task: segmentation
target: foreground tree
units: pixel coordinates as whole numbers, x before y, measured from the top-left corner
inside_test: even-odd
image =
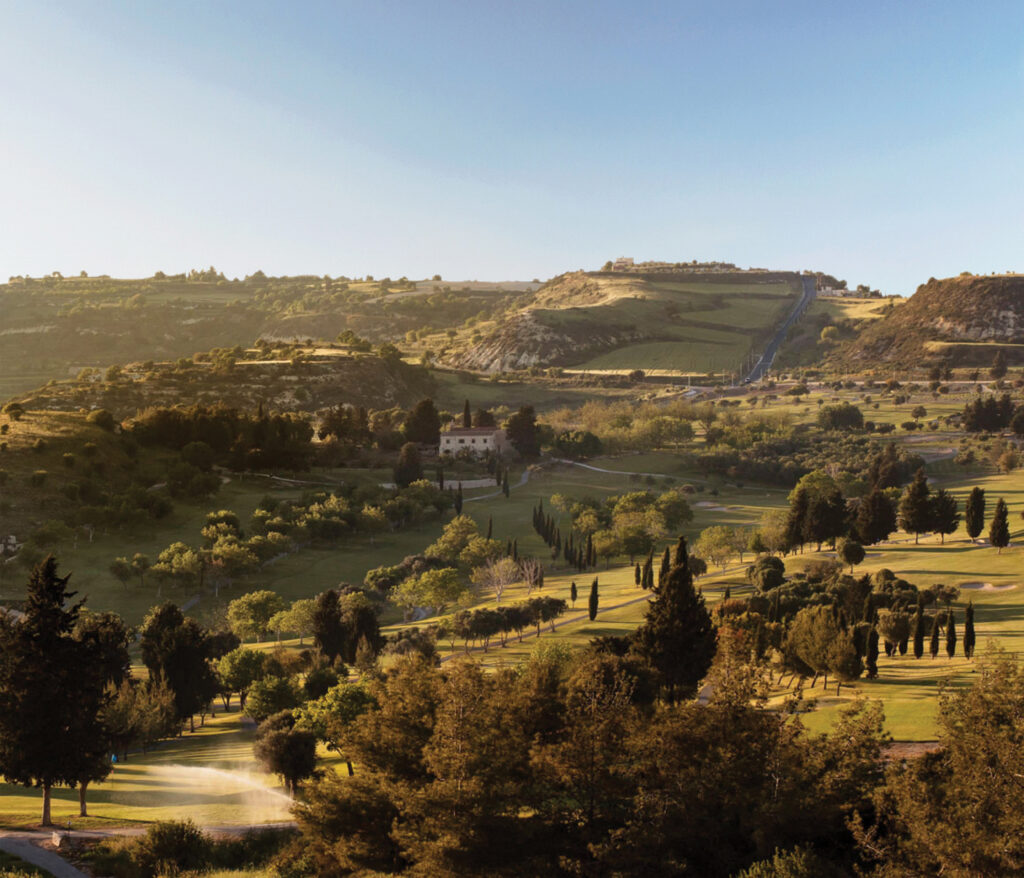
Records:
[[[968,876],[1018,876],[1024,868],[1024,810],[1020,808],[1021,780],[1024,775],[1024,668],[1006,654],[1000,654],[982,664],[973,686],[942,691],[938,712],[940,750],[915,759],[892,761],[884,784],[874,795],[875,820],[861,821],[855,834],[862,854],[877,865],[878,876],[933,875]]]
[[[289,709],[268,717],[258,726],[254,750],[255,757],[266,770],[280,776],[289,794],[296,795],[301,781],[313,775],[316,767],[316,737],[311,731],[297,726],[295,718]]]
[[[76,785],[83,778],[98,779],[110,772],[110,760],[102,761],[110,746],[99,715],[106,701],[104,668],[94,641],[75,639],[73,632],[83,605],[67,587],[69,577],[58,577],[56,560],[50,556],[31,572],[23,618],[17,622],[5,613],[0,619],[0,772],[11,782],[42,788],[42,825],[51,825],[51,789],[58,784]]]
[[[703,596],[695,591],[685,539],[680,537],[676,553],[676,562],[662,582],[658,585],[645,613],[644,621],[635,634],[633,649],[656,673],[664,695],[669,702],[692,695],[710,667],[715,653],[715,632]]]

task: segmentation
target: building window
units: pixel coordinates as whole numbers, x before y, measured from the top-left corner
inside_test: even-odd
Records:
[[[459,444],[465,444],[465,440],[463,439],[459,439]]]

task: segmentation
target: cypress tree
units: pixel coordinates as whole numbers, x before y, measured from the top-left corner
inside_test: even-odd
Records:
[[[919,601],[912,623],[913,652],[915,659],[919,659],[923,656],[924,646],[924,627],[922,606]]]
[[[650,584],[652,575],[653,559],[653,549],[648,555],[644,563],[641,576],[641,586],[645,588],[650,588]]]
[[[594,621],[598,611],[599,601],[598,580],[596,576],[592,583],[588,603],[588,612],[590,621]]]
[[[1003,498],[998,498],[989,531],[989,537],[991,544],[997,548],[999,555],[1003,547],[1009,546],[1010,536],[1008,521],[1008,508]]]
[[[660,567],[658,582],[659,588],[668,575],[671,569],[671,557],[670,548],[666,547],[662,560],[661,569]]]
[[[731,587],[727,584],[723,593],[723,601],[727,601],[730,600],[731,594]]]
[[[575,581],[572,581],[570,587],[570,596],[572,607],[574,608],[578,595],[577,585],[576,585]]]
[[[493,538],[493,516],[489,515],[486,536],[485,538],[489,540]],[[460,488],[461,490],[461,483]]]
[[[871,622],[874,618],[875,612],[873,604],[873,595],[869,592],[865,598],[862,617],[864,622]]]
[[[454,502],[453,507],[457,516],[462,513],[464,500],[461,482],[460,482],[456,490],[454,497]]]
[[[868,677],[873,679],[878,676],[878,667],[877,663],[879,654],[879,636],[876,628],[872,627],[868,636],[867,653],[865,663]]]
[[[593,567],[596,563],[596,556],[593,545],[592,534],[589,534],[587,540],[585,558],[586,567]]]
[[[437,481],[439,490],[443,491],[445,486],[444,477],[444,471],[443,466],[439,465],[437,467]]]
[[[948,658],[953,658],[956,652],[957,636],[955,622],[955,612],[951,606],[948,610],[946,630],[946,650]]]
[[[519,558],[518,553],[518,548],[517,537],[512,542],[512,556],[513,560],[518,562]]]
[[[463,427],[467,429],[472,427],[472,422],[470,404],[468,398],[464,402],[463,421]]]
[[[512,543],[511,539],[508,539],[506,547],[506,557],[512,557],[513,552]]]
[[[507,499],[510,495],[510,488],[507,468],[504,472],[502,483],[502,492]]]
[[[967,659],[972,659],[975,647],[974,610],[973,605],[973,601],[970,601],[965,610],[965,617],[963,643],[963,648],[964,654]]]
[[[930,656],[933,660],[937,657],[939,650],[939,616],[937,612],[933,618],[931,635],[929,647]]]
[[[984,528],[985,508],[985,490],[979,487],[974,487],[971,492],[967,501],[965,512],[965,524],[968,535],[973,541],[979,536]]]
[[[715,632],[703,596],[695,589],[686,546],[683,540],[681,553],[682,563],[673,567],[661,583],[655,597],[648,605],[643,622],[635,634],[634,648],[658,675],[666,698],[671,702],[692,694],[709,669],[715,652]]]
[[[635,565],[634,576],[634,580],[637,587],[641,587],[642,577],[642,571],[641,566],[639,562]]]
[[[681,566],[688,561],[686,540],[681,535],[678,539],[673,564],[673,566]]]

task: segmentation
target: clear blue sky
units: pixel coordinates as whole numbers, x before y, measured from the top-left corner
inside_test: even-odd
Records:
[[[234,277],[253,272],[499,279],[544,278],[621,255],[669,260],[724,259],[743,265],[822,270],[905,295],[930,276],[1024,268],[1024,4],[1017,2],[617,2],[414,2],[63,2],[0,2],[0,275],[89,272],[133,276],[213,265]]]

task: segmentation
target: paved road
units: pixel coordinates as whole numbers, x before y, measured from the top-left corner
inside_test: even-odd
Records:
[[[802,277],[803,293],[800,300],[790,315],[777,331],[769,343],[761,357],[746,378],[744,383],[748,383],[761,379],[771,366],[778,351],[790,329],[814,299],[816,295],[816,282],[814,277]]]

